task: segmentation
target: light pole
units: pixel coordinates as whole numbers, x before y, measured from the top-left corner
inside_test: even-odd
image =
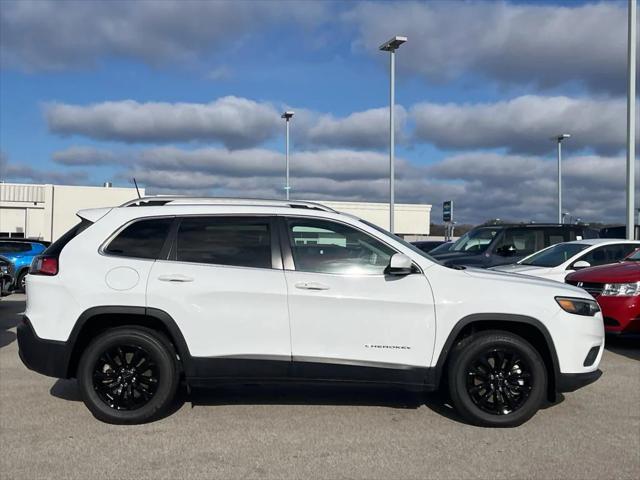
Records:
[[[570,138],[570,134],[564,133],[551,138],[557,141],[557,160],[558,164],[557,181],[557,189],[558,201],[557,205],[558,209],[558,223],[561,224],[563,223],[562,207],[562,181],[561,174],[562,152],[561,146],[562,140]]]
[[[626,221],[627,239],[633,240],[635,236],[634,212],[635,204],[634,190],[635,186],[635,119],[636,85],[636,24],[637,4],[636,0],[628,0],[628,85],[627,108],[627,172],[626,199]]]
[[[394,118],[395,96],[395,52],[401,45],[407,41],[407,37],[403,36],[395,36],[380,46],[379,50],[390,52],[390,142],[390,225],[389,231],[394,234],[394,220],[395,198],[394,186],[395,178],[394,164],[395,156],[395,123]]]
[[[290,120],[294,115],[294,111],[285,111],[281,116],[281,118],[285,119],[286,125],[286,160],[286,185],[285,183],[286,200],[289,200],[290,196],[290,189],[289,158],[289,126]]]

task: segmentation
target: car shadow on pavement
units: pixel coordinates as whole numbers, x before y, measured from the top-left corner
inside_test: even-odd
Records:
[[[0,348],[4,347],[12,343],[16,338],[16,333],[9,331],[9,330],[17,326],[21,320],[19,314],[25,310],[25,302],[21,300],[13,300],[11,296],[0,299]]]
[[[605,343],[605,348],[612,352],[626,357],[631,359],[640,361],[640,335],[632,337],[621,337],[607,336]]]
[[[198,406],[263,405],[354,406],[371,406],[398,409],[416,410],[423,406],[440,415],[457,423],[469,425],[454,409],[446,393],[439,391],[425,393],[409,391],[391,387],[351,385],[347,386],[286,384],[280,385],[276,384],[252,385],[230,385],[208,388],[198,388],[188,391],[184,386],[180,388],[170,409],[156,421],[170,416],[182,408],[185,404],[190,403],[192,408]],[[76,379],[58,379],[49,391],[52,396],[68,401],[81,402],[82,399]],[[562,403],[566,397],[559,393],[555,402],[546,402],[540,409],[547,409]]]

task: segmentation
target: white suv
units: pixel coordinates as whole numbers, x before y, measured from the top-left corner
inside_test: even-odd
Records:
[[[79,211],[82,221],[35,259],[27,279],[27,308],[18,335],[21,359],[30,369],[55,377],[77,377],[85,404],[98,419],[114,423],[140,423],[158,418],[168,409],[182,379],[189,387],[234,382],[245,383],[289,381],[354,382],[397,385],[427,391],[446,385],[457,411],[471,423],[488,426],[517,426],[531,417],[547,399],[595,381],[604,345],[603,321],[596,302],[584,290],[549,281],[482,270],[445,267],[403,240],[367,222],[314,203],[256,200],[153,197],[134,201],[117,208]]]

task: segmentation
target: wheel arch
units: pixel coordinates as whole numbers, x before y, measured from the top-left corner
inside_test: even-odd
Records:
[[[556,384],[559,377],[559,364],[554,342],[548,330],[543,323],[533,317],[521,315],[493,313],[482,313],[469,315],[461,319],[453,328],[439,354],[434,373],[435,374],[434,383],[437,388],[439,385],[448,365],[449,354],[454,345],[461,339],[480,331],[497,329],[517,334],[529,342],[542,355],[549,376],[548,387],[548,399],[555,402],[557,390]]]
[[[182,369],[187,376],[192,368],[191,356],[188,347],[180,330],[171,316],[162,310],[152,308],[125,306],[99,306],[90,308],[80,315],[68,339],[69,350],[67,362],[67,378],[75,376],[80,358],[86,347],[95,336],[113,327],[126,326],[140,326],[150,328],[162,332],[172,343],[180,359]]]

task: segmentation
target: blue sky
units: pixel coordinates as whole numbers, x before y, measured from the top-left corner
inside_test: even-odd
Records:
[[[565,204],[571,213],[588,221],[622,222],[624,213],[624,164],[626,37],[626,2],[490,2],[313,2],[309,1],[215,2],[136,1],[132,2],[6,1],[0,7],[0,177],[6,181],[95,184],[108,180],[126,186],[133,175],[153,193],[282,196],[283,126],[278,114],[287,107],[297,111],[292,124],[292,185],[295,198],[386,201],[388,73],[388,55],[376,50],[391,34],[406,34],[410,41],[397,52],[398,156],[397,199],[402,202],[428,202],[438,206],[445,200],[454,199],[460,222],[480,222],[491,217],[538,221],[553,220],[555,208],[554,144],[547,137],[568,130],[573,138],[565,143]]]

